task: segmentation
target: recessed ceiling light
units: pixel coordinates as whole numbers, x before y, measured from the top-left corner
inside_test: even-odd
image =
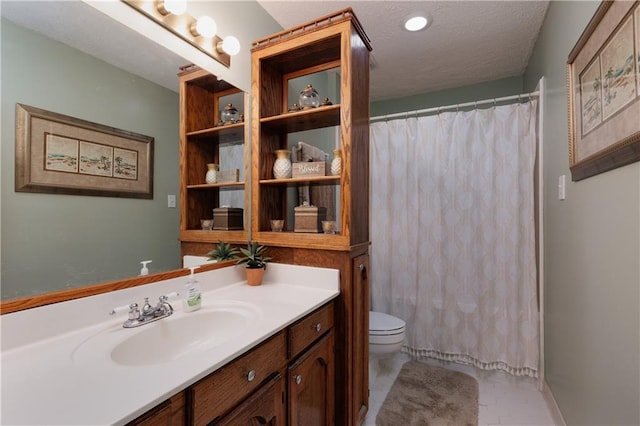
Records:
[[[407,31],[419,31],[427,27],[429,22],[426,16],[415,16],[406,20],[404,27]]]

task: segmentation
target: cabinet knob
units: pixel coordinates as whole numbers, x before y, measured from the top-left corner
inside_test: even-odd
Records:
[[[299,385],[301,384],[302,380],[302,375],[296,375],[294,378],[295,383]]]
[[[247,374],[247,380],[250,382],[254,380],[256,376],[256,371],[254,370],[250,370]]]
[[[318,323],[313,326],[313,328],[314,328],[316,332],[320,332],[322,328],[322,327],[321,323]]]
[[[366,266],[362,263],[359,265],[359,269],[361,274],[362,279],[366,279],[367,277],[367,270]]]

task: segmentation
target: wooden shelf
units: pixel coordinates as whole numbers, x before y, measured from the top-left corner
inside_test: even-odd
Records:
[[[244,181],[240,182],[217,183],[211,184],[201,184],[187,185],[186,188],[189,189],[204,189],[225,188],[240,189],[244,189],[245,182]]]
[[[340,104],[335,105],[325,106],[312,109],[288,113],[264,118],[260,119],[261,125],[266,128],[289,133],[340,125]]]
[[[205,140],[209,142],[223,144],[235,142],[242,143],[244,142],[244,129],[245,123],[243,122],[238,123],[214,127],[186,133],[187,138],[190,140]]]
[[[221,241],[246,244],[248,236],[249,216],[243,217],[245,229],[230,231],[221,230],[203,231],[200,226],[200,221],[205,218],[210,219],[214,209],[228,202],[224,197],[232,198],[235,205],[249,211],[249,193],[247,189],[249,148],[245,137],[249,132],[249,121],[217,126],[221,106],[226,102],[229,96],[233,96],[233,103],[238,103],[237,98],[241,98],[243,103],[241,110],[246,112],[249,96],[206,71],[197,67],[192,67],[188,70],[179,74],[180,98],[180,226],[181,254],[202,255],[201,250],[207,250],[210,243]],[[238,182],[229,181],[210,184],[204,182],[209,163],[218,163],[223,170],[226,166],[231,171],[236,168],[238,173],[229,179],[244,179]],[[226,155],[228,149],[236,151],[242,149],[242,158],[236,153],[232,162]],[[198,243],[203,245],[197,252],[193,251]]]
[[[246,244],[248,238],[248,234],[246,230],[233,230],[229,231],[223,230],[202,230],[190,229],[181,231],[180,236],[180,240],[183,242],[208,243],[216,244],[218,241],[222,241],[230,243]]]
[[[292,185],[302,183],[329,183],[338,184],[340,181],[340,176],[316,176],[318,177],[296,178],[277,179],[273,179],[259,180],[260,184],[271,185]]]
[[[256,240],[265,245],[279,247],[298,248],[317,249],[317,247],[322,246],[323,250],[340,251],[346,251],[352,249],[348,237],[341,234],[305,233],[289,231],[278,232],[268,231],[253,232],[252,240]]]

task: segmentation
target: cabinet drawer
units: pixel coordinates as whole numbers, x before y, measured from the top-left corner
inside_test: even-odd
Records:
[[[281,332],[269,340],[192,386],[189,391],[192,403],[192,417],[194,425],[205,425],[221,417],[259,387],[262,382],[274,373],[279,371],[286,362],[286,342],[284,332]]]
[[[296,357],[300,352],[311,344],[333,327],[334,323],[334,303],[331,302],[293,325],[289,329],[289,359]]]

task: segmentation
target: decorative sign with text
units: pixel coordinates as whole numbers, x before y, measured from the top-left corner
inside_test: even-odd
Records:
[[[319,162],[298,162],[292,164],[292,178],[308,177],[325,176],[325,161]]]

